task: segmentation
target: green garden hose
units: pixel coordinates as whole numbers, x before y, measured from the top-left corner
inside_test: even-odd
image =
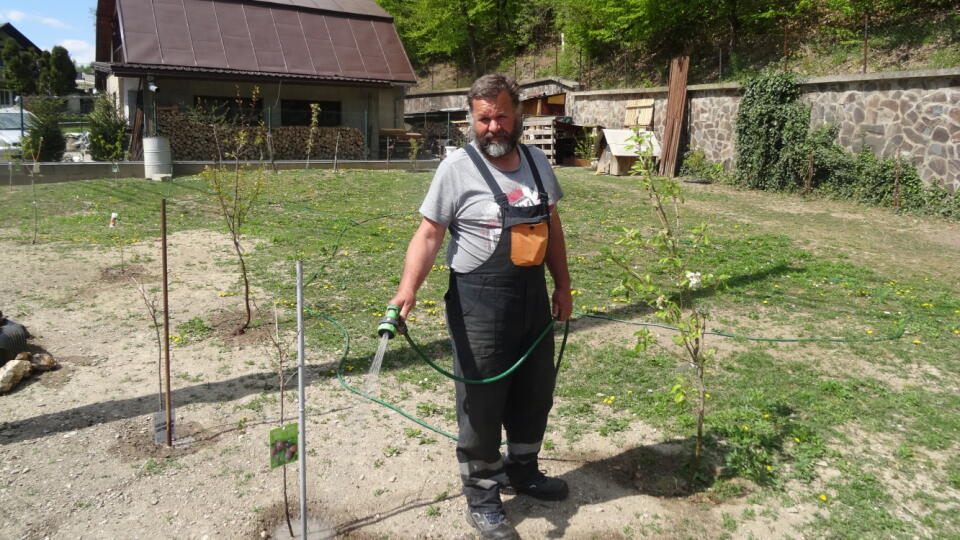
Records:
[[[774,342],[825,342],[844,343],[889,341],[899,339],[904,335],[907,323],[910,318],[908,314],[900,323],[895,332],[887,336],[868,338],[773,338],[746,336],[722,332],[705,331],[703,335],[714,335],[723,337],[753,341]],[[677,328],[659,323],[625,320],[583,312],[575,311],[574,314],[586,317],[639,326],[650,326],[675,331],[681,331]]]
[[[511,367],[498,375],[484,379],[469,379],[460,377],[444,369],[429,359],[412,339],[408,332],[403,332],[406,340],[422,359],[430,366],[438,372],[445,376],[458,382],[469,384],[486,384],[498,381],[508,376],[516,370],[528,357],[550,331],[554,329],[556,322],[552,319],[536,339],[526,353],[521,356]],[[563,344],[565,345],[567,335],[569,331],[569,321],[565,327]],[[563,349],[562,345],[557,362],[557,370],[559,370],[559,366],[562,359]]]
[[[347,357],[349,349],[349,335],[346,329],[336,320],[305,307],[308,313],[330,322],[339,328],[344,336],[344,350],[337,365],[336,374],[340,384],[351,392],[390,409],[419,425],[457,442],[457,437],[418,418],[387,402],[366,393],[348,384],[343,375],[343,363]],[[499,375],[485,379],[467,379],[461,378],[442,368],[428,358],[410,336],[408,331],[403,333],[407,341],[420,357],[435,370],[449,378],[468,384],[482,384],[494,382],[508,376],[522,364],[532,351],[555,326],[555,322],[551,321],[529,349],[515,364]],[[873,338],[772,338],[745,336],[721,332],[704,332],[708,334],[728,338],[772,342],[873,342],[895,340],[903,337],[909,316],[902,321],[895,332],[888,336]],[[575,312],[579,316],[641,326],[651,326],[676,331],[680,330],[675,327],[649,322],[623,320],[589,313]],[[559,371],[569,332],[569,319],[565,324],[563,337],[555,369]]]

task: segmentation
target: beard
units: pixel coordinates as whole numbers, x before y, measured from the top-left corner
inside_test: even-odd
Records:
[[[512,133],[502,130],[495,132],[487,132],[482,136],[478,136],[473,126],[472,121],[469,130],[469,134],[470,138],[476,141],[481,152],[488,157],[493,158],[499,158],[504,156],[516,149],[522,134],[522,117],[518,114],[515,120]],[[501,139],[499,141],[493,138]]]
[[[508,154],[516,148],[517,144],[516,139],[505,132],[505,130],[495,134],[488,133],[477,141],[480,149],[487,156],[493,158],[499,158]],[[495,136],[505,139],[499,142],[492,139]]]

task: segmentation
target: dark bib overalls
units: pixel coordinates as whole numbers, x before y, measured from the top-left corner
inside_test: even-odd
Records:
[[[511,227],[549,222],[548,198],[535,165],[526,147],[520,146],[534,177],[539,194],[540,205],[512,208],[478,152],[468,144],[466,149],[486,181],[500,207],[502,227],[499,241],[492,255],[477,268],[467,273],[451,272],[448,292],[445,296],[447,320],[453,344],[456,375],[470,379],[490,378],[504,372],[524,354],[550,322],[551,315],[543,262],[529,266],[516,266],[511,258]],[[554,342],[551,336],[546,336],[520,367],[508,377],[489,384],[455,384],[459,438],[457,456],[468,505],[475,511],[492,512],[501,510],[499,486],[505,484],[504,463],[528,463],[535,460],[540,449],[552,401],[555,379],[553,364]],[[501,427],[505,428],[508,443],[506,459],[500,453]]]

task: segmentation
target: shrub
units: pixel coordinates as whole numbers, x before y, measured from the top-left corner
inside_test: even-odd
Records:
[[[60,128],[61,111],[63,100],[46,97],[40,97],[30,101],[28,109],[33,115],[28,124],[27,133],[22,142],[24,160],[49,161],[61,161],[66,147],[66,141]]]
[[[89,150],[92,158],[97,161],[118,161],[122,159],[126,141],[125,133],[126,121],[116,106],[112,97],[107,94],[100,94],[95,101],[94,108],[89,116],[90,128],[90,143]]]
[[[813,187],[826,195],[878,206],[893,207],[898,196],[900,210],[940,216],[953,219],[960,219],[960,200],[939,182],[925,186],[915,166],[906,159],[901,159],[898,178],[896,158],[878,158],[866,147],[856,154],[852,154],[836,144],[837,127],[833,126],[822,126],[809,133],[807,146],[813,154],[814,169],[812,181]]]
[[[591,160],[597,157],[595,154],[595,150],[597,138],[595,134],[585,131],[582,137],[576,138],[575,155],[577,158]]]
[[[799,100],[799,87],[792,75],[787,73],[765,72],[746,83],[737,118],[736,133],[736,183],[747,188],[784,191],[795,191],[803,186],[811,159],[813,166],[810,187],[826,195],[884,207],[899,206],[900,210],[935,215],[953,219],[960,219],[960,197],[950,193],[939,181],[925,187],[916,169],[908,160],[902,158],[898,167],[896,158],[878,158],[866,147],[854,155],[836,143],[838,129],[833,125],[808,130],[809,111]],[[708,177],[711,165],[704,156],[688,154],[684,169]]]
[[[706,155],[701,149],[691,149],[684,154],[680,171],[680,175],[691,177],[697,179],[702,179],[718,183],[733,183],[733,178],[725,169],[723,164],[718,162],[714,162],[707,159]]]

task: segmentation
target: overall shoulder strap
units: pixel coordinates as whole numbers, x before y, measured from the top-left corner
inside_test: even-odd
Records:
[[[487,165],[472,144],[468,143],[463,147],[473,162],[478,171],[488,185],[493,194],[495,199],[499,206],[504,207],[508,206],[508,201],[507,197],[500,188],[493,177]]]
[[[548,204],[548,195],[543,185],[536,162],[534,161],[530,152],[527,146],[523,144],[518,145],[522,151],[529,165],[537,188],[540,195],[541,204]]]

